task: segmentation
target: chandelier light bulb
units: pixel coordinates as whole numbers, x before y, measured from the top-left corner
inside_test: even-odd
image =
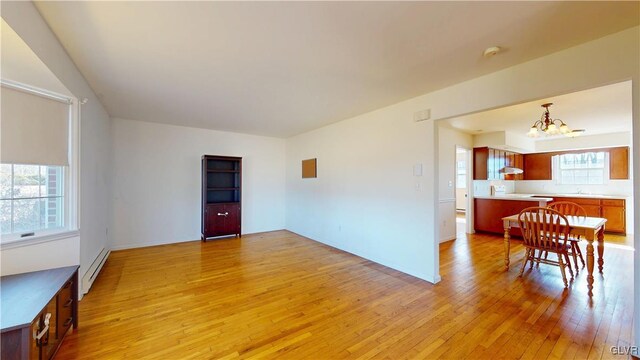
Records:
[[[527,134],[528,137],[537,137],[539,136],[538,131],[538,129],[534,126],[535,127],[531,127],[529,132]]]
[[[562,124],[559,129],[560,131],[560,133],[565,134],[565,135],[571,132],[571,131],[567,125],[566,124]]]

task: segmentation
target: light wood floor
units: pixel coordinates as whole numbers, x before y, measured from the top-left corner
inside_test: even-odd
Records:
[[[503,271],[502,240],[498,237],[476,235],[442,244],[440,249],[442,282],[434,285],[285,231],[279,231],[205,243],[201,241],[113,252],[91,291],[80,303],[79,330],[67,336],[56,359],[142,359],[276,358],[291,359],[376,358],[399,359],[403,358],[544,359],[625,358],[609,353],[612,345],[630,345],[633,313],[632,252],[616,248],[605,249],[605,278],[597,274],[592,303],[586,297],[586,270],[581,271],[568,290],[564,290],[558,268],[544,265],[526,272],[524,279],[517,278],[518,266]],[[512,251],[512,262],[518,265],[524,251],[518,241]]]

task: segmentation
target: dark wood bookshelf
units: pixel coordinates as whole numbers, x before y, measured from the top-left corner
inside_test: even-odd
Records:
[[[225,156],[203,155],[202,160],[202,209],[201,238],[204,242],[209,238],[233,235],[241,237],[241,192],[242,158]]]

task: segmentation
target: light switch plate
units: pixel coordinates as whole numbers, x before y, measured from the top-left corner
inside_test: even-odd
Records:
[[[414,165],[413,170],[414,176],[422,176],[423,172],[422,168],[422,164],[420,163]]]

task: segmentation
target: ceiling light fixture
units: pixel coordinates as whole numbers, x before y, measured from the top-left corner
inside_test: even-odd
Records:
[[[489,47],[483,51],[485,52],[483,53],[484,57],[490,57],[494,55],[495,55],[501,51],[501,48],[497,46],[491,46],[493,47]]]
[[[529,137],[539,137],[541,133],[547,136],[562,135],[570,137],[578,136],[578,135],[585,130],[571,130],[566,123],[559,119],[552,119],[550,116],[549,107],[554,103],[548,103],[541,105],[545,109],[540,120],[535,121],[527,135]]]

